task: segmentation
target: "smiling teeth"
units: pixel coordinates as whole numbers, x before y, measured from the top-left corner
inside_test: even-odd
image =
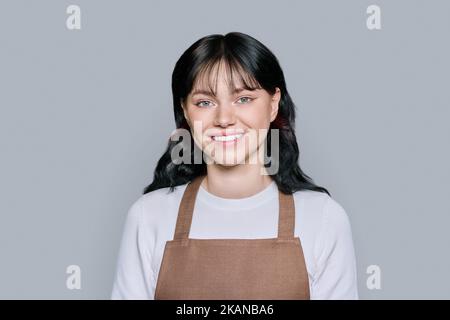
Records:
[[[243,134],[239,134],[237,135],[220,136],[215,136],[212,138],[216,141],[221,141],[225,142],[228,141],[232,141],[236,139],[239,139],[242,135]]]

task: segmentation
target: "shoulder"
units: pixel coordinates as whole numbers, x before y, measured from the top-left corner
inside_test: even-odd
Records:
[[[321,222],[330,221],[334,221],[347,220],[348,216],[345,210],[341,204],[336,200],[327,194],[322,192],[315,191],[309,190],[302,190],[296,192],[293,194],[296,208],[296,210],[300,211],[299,213],[309,217],[310,218],[323,221]]]
[[[144,227],[144,230],[157,233],[157,230],[161,228],[170,227],[176,219],[176,216],[178,211],[178,207],[187,184],[176,186],[172,192],[169,187],[155,190],[142,195],[135,200],[130,206],[128,214],[128,218],[133,220],[140,225]]]
[[[141,195],[137,202],[140,202],[145,214],[148,210],[147,209],[152,209],[167,206],[174,203],[174,201],[181,200],[181,198],[187,185],[188,184],[183,184],[185,185],[176,186],[172,192],[169,187],[159,189],[149,192],[145,194]]]
[[[304,233],[310,233],[311,238],[316,238],[320,236],[320,234],[328,233],[328,236],[337,236],[343,233],[348,233],[350,230],[350,224],[349,217],[346,211],[340,203],[326,193],[309,190],[302,190],[296,192],[293,194],[295,203],[296,213],[296,222],[298,218],[299,229]]]

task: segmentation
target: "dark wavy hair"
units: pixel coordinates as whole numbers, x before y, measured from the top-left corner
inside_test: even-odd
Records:
[[[271,123],[266,138],[266,154],[270,154],[271,129],[279,129],[279,142],[278,171],[270,177],[276,182],[280,191],[286,194],[291,194],[299,190],[312,190],[331,194],[324,188],[316,185],[301,169],[298,163],[299,157],[299,150],[295,133],[295,106],[287,90],[283,72],[277,59],[273,53],[259,41],[248,35],[238,32],[231,32],[224,35],[216,34],[206,36],[196,41],[184,52],[176,63],[172,76],[172,85],[173,103],[176,128],[191,129],[184,116],[181,104],[185,102],[194,85],[202,79],[208,79],[207,84],[212,92],[216,92],[212,88],[209,77],[203,75],[209,75],[213,67],[222,61],[229,70],[228,75],[232,80],[226,82],[234,88],[233,73],[237,74],[246,89],[262,88],[273,95],[277,87],[281,90],[281,95],[277,117]],[[167,149],[159,160],[155,169],[153,182],[143,190],[143,194],[166,187],[170,187],[170,193],[177,186],[188,183],[198,176],[206,174],[206,165],[202,158],[201,163],[194,163],[194,150],[190,148],[190,164],[185,163],[177,164],[173,163],[171,157],[172,149],[180,142],[169,139]],[[196,147],[191,134],[191,146]],[[264,166],[271,166],[270,162]]]

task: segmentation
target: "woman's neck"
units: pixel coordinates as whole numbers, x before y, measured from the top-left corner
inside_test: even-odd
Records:
[[[207,165],[207,174],[201,185],[210,193],[219,197],[234,199],[249,197],[263,190],[272,182],[272,178],[270,176],[260,173],[263,168],[259,165],[254,165],[248,164],[229,167],[215,164]]]

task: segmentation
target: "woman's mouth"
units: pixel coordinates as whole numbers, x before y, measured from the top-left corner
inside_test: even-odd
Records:
[[[225,145],[231,145],[237,142],[244,134],[242,133],[240,134],[229,135],[217,136],[212,136],[212,140],[216,142],[221,143]]]

